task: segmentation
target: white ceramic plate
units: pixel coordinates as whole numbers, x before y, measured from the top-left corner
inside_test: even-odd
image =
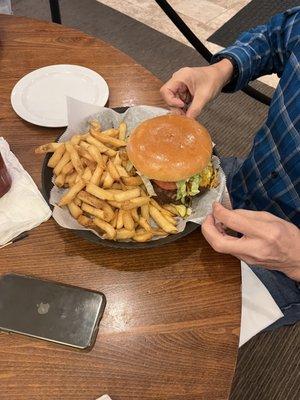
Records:
[[[97,73],[87,68],[75,65],[65,65],[61,64],[44,67],[36,70],[26,75],[20,80],[16,84],[11,93],[11,101],[13,109],[20,117],[29,122],[38,125],[46,127],[64,127],[68,125],[67,116],[67,108],[66,97],[69,96],[88,103],[97,105],[104,106],[108,100],[109,92],[108,86],[105,80]]]

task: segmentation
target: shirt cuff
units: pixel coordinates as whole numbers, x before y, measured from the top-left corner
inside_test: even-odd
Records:
[[[216,54],[212,57],[211,64],[215,63],[219,61],[227,56],[231,57],[236,63],[238,70],[237,76],[232,79],[230,83],[226,85],[223,89],[224,92],[234,92],[244,88],[248,84],[251,79],[251,67],[252,63],[251,61],[251,57],[249,53],[244,47],[234,45],[227,48]]]

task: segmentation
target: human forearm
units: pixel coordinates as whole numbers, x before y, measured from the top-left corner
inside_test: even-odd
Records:
[[[220,90],[229,83],[232,77],[233,73],[233,64],[227,59],[222,59],[222,60],[212,65],[211,68],[215,69],[218,78],[217,79]]]
[[[286,274],[288,275],[298,282],[300,282],[300,231],[298,228],[298,234],[295,234],[295,240],[291,246],[289,254],[287,254],[287,261],[286,259],[288,273]]]
[[[250,81],[267,74],[276,73],[280,76],[297,40],[299,34],[300,14],[300,8],[298,7],[284,13],[275,15],[267,24],[257,27],[241,34],[235,43],[231,46],[214,55],[212,59],[213,63],[227,56],[231,57],[237,65],[238,73],[236,77],[226,89],[228,91],[235,91],[241,89],[247,85]]]

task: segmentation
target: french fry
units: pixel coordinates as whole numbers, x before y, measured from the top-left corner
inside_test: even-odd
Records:
[[[108,148],[108,149],[105,153],[106,155],[110,157],[114,157],[115,156],[117,152],[114,150],[110,148]]]
[[[74,146],[71,143],[67,142],[66,145],[66,150],[70,153],[70,157],[73,165],[78,174],[83,174],[84,170],[84,168],[81,161],[78,153]]]
[[[96,197],[90,194],[85,191],[80,191],[77,195],[76,199],[77,198],[81,201],[92,206],[97,209],[102,208],[102,206],[104,202]]]
[[[107,222],[96,217],[93,221],[95,225],[99,227],[102,230],[107,233],[107,234],[110,239],[114,239],[116,236],[116,230]]]
[[[102,200],[111,200],[111,201],[115,200],[114,195],[110,192],[109,191],[98,187],[92,183],[88,183],[86,187],[86,191],[91,194]]]
[[[140,217],[138,223],[139,221],[139,225],[147,231],[149,232],[153,230],[152,229],[149,223],[148,222],[144,217]]]
[[[55,182],[54,180],[56,186],[60,188],[64,186],[65,184],[65,175],[61,173],[62,174],[60,174],[55,178]]]
[[[114,137],[118,137],[119,135],[119,130],[117,129],[112,128],[110,129],[109,129],[102,131],[102,135],[103,134],[107,136]]]
[[[116,189],[112,187],[110,190],[110,192],[114,194],[114,195],[119,194],[125,193],[123,192],[126,190],[123,190],[124,186],[122,186],[122,189]]]
[[[81,145],[77,147],[79,148],[77,150],[79,155],[84,158],[89,160],[89,161],[93,162],[95,161],[94,159],[89,152],[85,146],[82,146],[84,145],[82,144],[86,142],[81,142]],[[87,144],[88,146],[88,147],[92,145]]]
[[[69,174],[74,171],[73,165],[71,161],[70,161],[66,164],[65,164],[61,171],[61,173],[65,175]]]
[[[119,151],[119,155],[122,161],[128,161],[128,157],[127,153],[125,149],[120,149]]]
[[[87,148],[91,145],[88,143],[84,140],[83,139],[80,143],[80,147],[83,149],[87,150]],[[88,138],[87,137],[86,135],[84,139]],[[89,133],[88,135],[90,136]]]
[[[161,212],[163,212],[164,209],[152,198],[154,197],[151,197],[150,202],[152,206],[153,206]]]
[[[141,214],[144,219],[145,219],[148,223],[150,219],[149,204],[149,203],[142,205],[141,208]]]
[[[150,214],[150,215],[160,228],[161,227],[165,232],[173,234],[176,233],[177,233],[177,228],[166,219],[157,208],[150,204],[149,208]]]
[[[92,176],[92,173],[89,167],[86,167],[82,176],[82,179],[87,181],[91,181],[90,180]]]
[[[129,177],[129,175],[125,168],[121,165],[118,165],[117,163],[116,168],[118,172],[121,177]]]
[[[171,214],[179,216],[177,215],[180,215],[176,208],[176,207],[171,204],[165,204],[164,203],[163,208],[171,213]]]
[[[97,209],[85,203],[82,203],[81,208],[81,210],[93,216],[100,218],[100,219],[104,219],[104,211],[100,209]]]
[[[82,201],[77,197],[75,197],[73,201],[74,204],[80,207],[82,203]]]
[[[88,135],[86,139],[86,140],[89,144],[93,145],[99,149],[100,153],[105,153],[105,152],[110,149],[101,142],[97,140],[94,136]]]
[[[144,233],[136,234],[133,236],[133,240],[139,242],[144,242],[148,241],[153,237],[153,233],[151,232],[146,232]]]
[[[79,174],[77,174],[77,176],[75,180],[75,184],[76,183],[80,180],[81,180],[81,175]]]
[[[135,189],[128,190],[114,195],[114,199],[113,200],[120,202],[133,199],[139,197],[140,195],[140,190],[139,188],[135,188]]]
[[[123,208],[123,203],[115,201],[109,201],[108,203],[113,207],[121,209]]]
[[[111,145],[118,148],[120,147],[124,147],[128,144],[125,141],[108,135],[103,132],[99,132],[93,131],[92,130],[91,135],[99,141],[103,143]]]
[[[159,228],[156,228],[152,229],[152,232],[154,236],[165,236],[168,234],[165,231]]]
[[[173,225],[176,226],[177,222],[174,218],[174,217],[171,216],[167,214],[161,213],[166,220]]]
[[[116,239],[117,240],[123,240],[130,239],[135,235],[135,231],[133,230],[129,230],[124,228],[122,229],[117,230]]]
[[[130,213],[131,212],[125,211],[123,213],[123,224],[125,229],[130,230],[134,230],[134,221]]]
[[[135,176],[133,177],[122,177],[122,179],[123,183],[127,186],[138,186],[142,184],[143,182],[140,176]]]
[[[113,179],[115,180],[119,180],[120,178],[120,176],[117,170],[115,165],[114,164],[110,159],[107,164],[107,167],[108,171]]]
[[[90,228],[94,226],[94,222],[93,222],[94,220],[84,215],[80,215],[77,219],[78,223],[88,228]]]
[[[76,171],[74,171],[74,172],[68,175],[66,175],[66,180],[65,178],[66,183],[68,183],[70,187],[74,185],[78,175]]]
[[[82,139],[82,136],[80,135],[76,135],[72,136],[70,142],[72,143],[70,144],[77,145],[78,145]]]
[[[55,142],[46,144],[40,146],[35,149],[35,154],[42,154],[54,152],[61,146],[61,143],[58,143]]]
[[[162,206],[161,213],[165,216],[172,217],[175,215],[173,214]]]
[[[95,162],[98,164],[104,165],[103,160],[101,154],[99,150],[96,146],[92,145],[90,145],[87,149],[87,151]]]
[[[61,207],[70,203],[76,196],[85,186],[86,185],[84,181],[81,179],[71,187],[66,194],[63,195],[58,204]]]
[[[52,155],[49,160],[47,164],[47,166],[51,168],[55,168],[55,167],[63,156],[63,155],[65,151],[65,145],[64,143],[60,143],[58,147],[57,147]]]
[[[116,225],[116,229],[118,230],[122,228],[123,228],[124,223],[123,222],[123,213],[124,213],[122,209],[120,209],[118,213],[117,223]]]
[[[96,185],[97,186],[99,186],[100,180],[103,173],[103,169],[102,165],[98,164],[96,168],[93,173],[92,178],[91,176],[90,182]]]
[[[79,206],[74,203],[76,202],[71,202],[67,205],[68,207],[70,212],[73,217],[73,218],[78,219],[79,216],[82,215],[83,211],[82,210]]]
[[[106,176],[106,172],[107,171],[103,172],[102,177],[101,175],[100,181],[98,186],[102,187],[104,182],[104,180]]]
[[[140,207],[144,207],[144,206],[149,204],[149,198],[147,197],[138,197],[124,202],[122,208],[125,210],[129,210]],[[147,219],[145,216],[143,217]]]
[[[120,183],[116,182],[114,182],[112,186],[112,189],[118,190],[122,190],[122,185]]]
[[[101,126],[99,121],[96,119],[93,120],[89,122],[91,128],[95,129],[93,130],[97,130],[100,131],[101,130]]]
[[[61,172],[63,168],[70,160],[70,154],[66,151],[60,160],[55,167],[53,171],[56,176],[58,176]]]
[[[94,171],[96,167],[96,163],[93,161],[91,161],[87,159],[84,157],[82,157],[81,160],[84,167],[89,167],[89,168],[92,172]]]
[[[145,189],[144,191],[144,186],[143,184],[140,188],[141,192],[141,196],[146,197],[148,197],[148,194],[147,196]]]
[[[146,233],[145,229],[143,228],[137,228],[136,230],[135,228],[135,233],[138,235]]]
[[[118,151],[117,153],[113,160],[114,165],[121,165],[122,161],[120,157],[120,153]]]
[[[113,209],[108,203],[104,201],[102,207],[102,208],[104,212],[104,217],[105,221],[110,222],[114,217],[114,213]]]
[[[103,219],[108,222],[112,220],[114,217],[114,212],[111,206],[106,202],[102,200],[101,200],[94,196],[84,191],[80,191],[77,196],[82,202],[90,205],[97,209],[102,209],[104,212],[104,217]]]
[[[102,155],[103,160],[104,164],[106,164],[108,160],[108,156],[104,154],[105,155]]]
[[[131,210],[131,215],[135,223],[139,223],[139,214],[138,216],[137,208],[135,208]]]
[[[126,135],[127,126],[125,122],[124,121],[122,122],[121,123],[119,127],[119,138],[121,141],[125,141]]]
[[[103,183],[103,188],[107,189],[111,188],[112,184],[113,184],[114,180],[108,171],[106,171],[105,176]]]
[[[114,218],[110,221],[110,223],[112,226],[112,227],[116,229],[117,222],[118,216],[118,211],[116,211],[115,214]]]

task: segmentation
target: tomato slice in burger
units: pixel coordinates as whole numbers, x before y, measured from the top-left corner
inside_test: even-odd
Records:
[[[177,186],[175,182],[166,182],[162,181],[154,180],[155,184],[159,186],[161,188],[165,190],[176,190],[177,188]]]

